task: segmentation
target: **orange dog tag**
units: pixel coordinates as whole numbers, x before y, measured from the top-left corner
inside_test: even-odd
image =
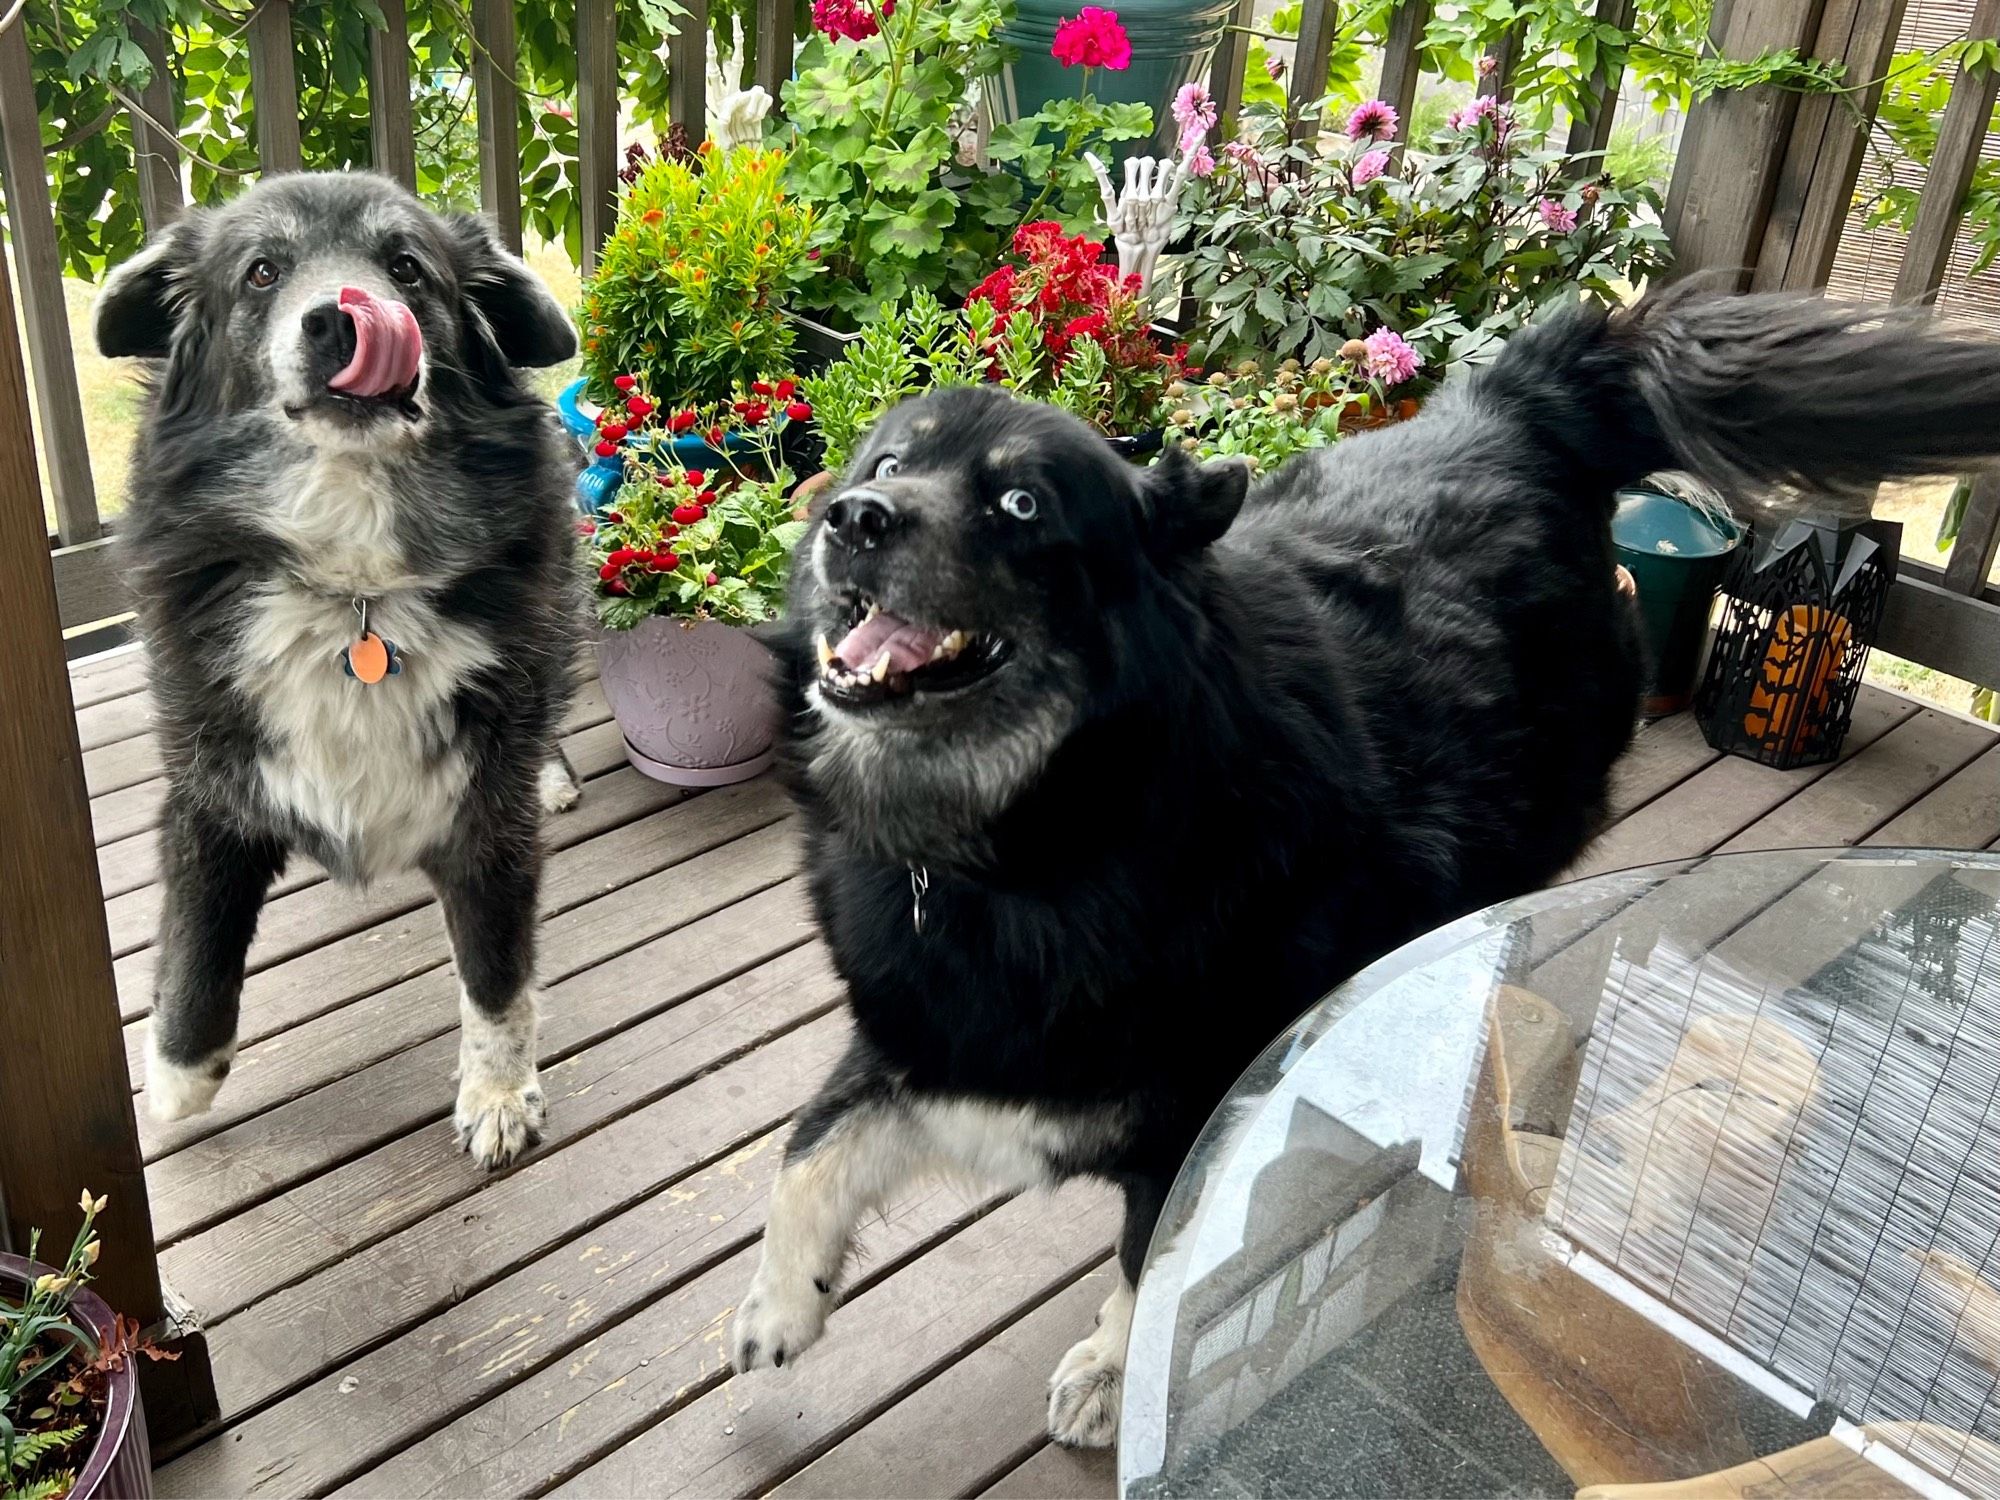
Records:
[[[353,676],[363,683],[371,685],[381,682],[390,672],[391,660],[390,651],[380,636],[368,630],[347,649],[347,662]]]

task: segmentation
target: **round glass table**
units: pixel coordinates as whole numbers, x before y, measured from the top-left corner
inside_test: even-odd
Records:
[[[2000,1495],[2000,858],[1938,852],[1734,855],[1592,879],[1492,908],[1407,945],[1334,991],[1264,1053],[1208,1125],[1168,1201],[1137,1296],[1118,1467],[1124,1496],[1736,1496]]]

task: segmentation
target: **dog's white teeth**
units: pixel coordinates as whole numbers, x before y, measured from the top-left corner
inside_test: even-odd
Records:
[[[864,620],[871,620],[881,613],[881,606],[871,599],[867,604]]]
[[[823,632],[817,635],[816,646],[819,664],[823,671],[830,667],[834,660],[834,652],[826,636]]]
[[[874,663],[869,673],[870,679],[874,682],[879,684],[885,680],[890,668],[892,657],[890,648],[885,647]]]
[[[953,630],[936,645],[930,658],[931,662],[954,659],[968,645],[968,638],[963,630]]]

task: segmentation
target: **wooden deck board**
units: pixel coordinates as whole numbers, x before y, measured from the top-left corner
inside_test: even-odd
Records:
[[[1087,1326],[1108,1284],[1114,1196],[1091,1188],[996,1205],[941,1187],[870,1228],[855,1288],[816,1356],[775,1375],[728,1379],[722,1336],[752,1266],[786,1118],[814,1089],[848,1034],[827,952],[813,937],[792,820],[768,781],[689,797],[632,772],[594,686],[569,721],[567,747],[588,785],[579,810],[552,821],[543,931],[543,1068],[551,1108],[550,1139],[509,1172],[478,1174],[449,1138],[458,987],[434,903],[420,882],[391,879],[353,893],[303,863],[274,887],[253,954],[237,1068],[210,1116],[141,1130],[167,1278],[205,1317],[224,1403],[223,1431],[158,1470],[161,1495],[672,1493],[1109,1495],[1111,1461],[1049,1447],[1041,1436],[1047,1370]],[[1785,774],[1716,755],[1685,715],[1646,729],[1613,778],[1610,827],[1576,873],[1752,848],[1844,844],[1980,847],[2000,841],[2000,736],[1986,726],[1869,689],[1840,763]],[[78,666],[73,678],[136,1089],[161,903],[154,833],[162,794],[141,657],[127,653]],[[1839,906],[1811,885],[1738,892],[1712,914],[1716,939],[1746,943],[1805,914],[1830,925]],[[1601,962],[1599,933],[1550,931],[1547,963]]]

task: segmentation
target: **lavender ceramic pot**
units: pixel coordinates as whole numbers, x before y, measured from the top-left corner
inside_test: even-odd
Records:
[[[153,1489],[147,1431],[133,1361],[108,1376],[109,1390],[102,1425],[70,1493],[70,1500],[152,1500]],[[72,1314],[101,1340],[113,1336],[114,1318],[111,1308],[87,1288],[78,1291],[71,1302]],[[10,1254],[0,1254],[0,1281],[11,1299],[38,1275],[53,1269]]]
[[[674,785],[708,787],[744,781],[766,769],[772,760],[779,711],[770,681],[772,665],[769,653],[741,629],[713,622],[690,623],[657,615],[628,631],[599,631],[597,646],[602,687],[623,733],[628,760],[643,773]]]

